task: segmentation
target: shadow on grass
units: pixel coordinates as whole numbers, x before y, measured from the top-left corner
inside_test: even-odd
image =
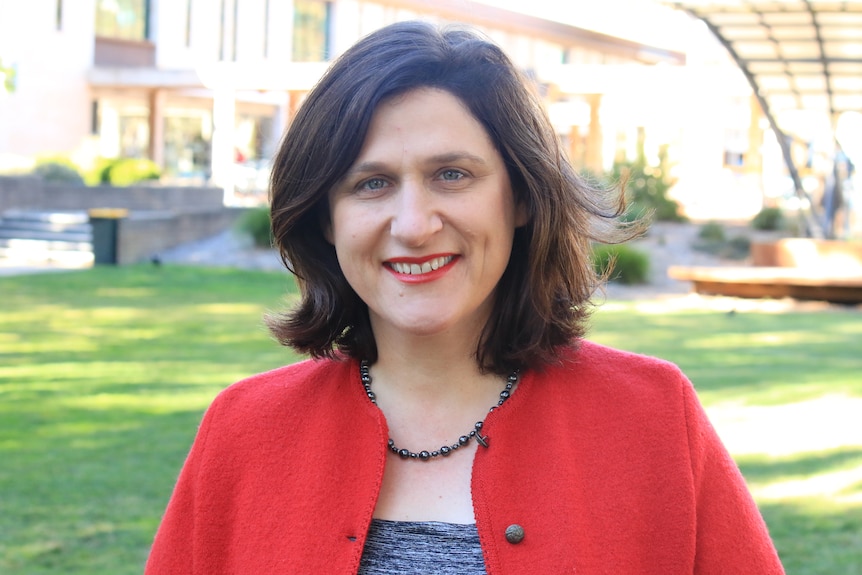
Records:
[[[741,471],[749,483],[769,483],[780,480],[787,480],[808,477],[851,468],[862,467],[862,447],[857,446],[829,450],[820,452],[795,454],[791,456],[778,458],[759,455],[743,455],[734,457]]]
[[[206,406],[220,390],[243,377],[296,360],[296,356],[272,341],[260,320],[267,309],[278,309],[294,283],[283,274],[209,269],[135,266],[36,276],[0,278],[0,454],[0,571],[3,575],[65,573],[80,575],[128,575],[140,573],[158,522]]]
[[[801,575],[858,575],[862,570],[862,500],[845,498],[838,499],[825,493],[818,496],[788,496],[779,501],[770,500],[758,503],[788,574]],[[754,456],[736,456],[736,461],[749,484],[756,485],[812,479],[838,472],[862,469],[862,446],[850,446],[819,452],[803,453],[782,457]],[[840,491],[842,496],[849,496],[862,490],[862,484],[858,483]]]
[[[858,352],[858,343],[862,338],[862,314],[855,310],[843,311],[839,309],[817,312],[790,312],[784,313],[742,312],[729,315],[723,311],[687,309],[664,313],[639,313],[629,307],[597,310],[591,339],[611,346],[665,358],[678,364],[694,383],[705,404],[745,398],[746,403],[767,405],[806,400],[828,393],[836,393],[862,397],[862,356]]]
[[[762,504],[761,509],[787,573],[794,575],[859,575],[862,564],[862,505],[847,507],[838,506],[824,499],[812,498],[789,502]]]

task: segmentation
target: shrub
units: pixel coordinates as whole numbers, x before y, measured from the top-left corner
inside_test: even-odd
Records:
[[[630,208],[626,213],[625,219],[635,219],[639,214],[660,221],[682,222],[688,219],[680,213],[680,207],[678,203],[666,195],[676,181],[668,175],[667,148],[663,147],[659,155],[660,162],[658,166],[648,166],[641,141],[638,150],[638,155],[635,161],[621,161],[615,162],[612,171],[606,175],[616,181],[625,181]]]
[[[744,235],[738,235],[727,238],[725,228],[718,222],[710,221],[703,225],[698,232],[698,237],[692,247],[696,250],[729,259],[743,259],[749,255],[750,251],[750,239]]]
[[[101,184],[109,184],[108,173],[109,168],[118,160],[110,158],[98,157],[94,161],[90,169],[85,172],[84,177],[86,184],[92,186],[97,186]]]
[[[252,238],[255,246],[267,248],[272,247],[273,243],[271,228],[270,211],[268,207],[258,207],[249,209],[238,219],[237,228],[239,231],[248,235]]]
[[[698,232],[698,237],[703,240],[710,241],[723,242],[727,239],[724,228],[719,222],[710,221],[703,225]]]
[[[784,222],[784,218],[780,208],[774,207],[764,207],[759,213],[755,215],[751,222],[752,227],[757,230],[768,231],[774,231],[782,228]]]
[[[80,185],[84,185],[84,179],[76,167],[71,162],[55,161],[45,161],[37,164],[33,170],[33,174],[40,176],[44,181],[66,183]]]
[[[751,241],[749,237],[742,235],[737,235],[730,238],[727,242],[723,255],[730,259],[744,259],[750,255],[751,247]]]
[[[158,180],[161,176],[161,169],[152,161],[148,159],[136,158],[120,158],[108,162],[103,168],[101,172],[100,182],[116,186],[127,186],[149,180]]]
[[[606,274],[609,280],[627,285],[642,284],[647,283],[649,268],[649,258],[645,253],[626,245],[615,245],[595,244],[593,248],[593,263],[595,271],[602,275]]]

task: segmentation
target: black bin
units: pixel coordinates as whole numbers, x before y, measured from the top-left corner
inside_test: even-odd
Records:
[[[127,209],[91,209],[89,213],[89,220],[92,228],[94,261],[95,265],[115,265],[119,262],[118,246],[120,221],[128,215]]]

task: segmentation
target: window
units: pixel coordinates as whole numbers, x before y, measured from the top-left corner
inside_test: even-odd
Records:
[[[149,0],[96,0],[96,32],[97,36],[142,41],[148,39],[149,31],[148,21],[149,13]]]
[[[185,46],[190,48],[191,44],[191,32],[192,10],[192,0],[186,0],[186,10],[185,33]]]
[[[263,57],[268,59],[269,55],[269,44],[270,0],[265,0],[264,16],[263,27],[264,32],[263,37]]]
[[[331,3],[318,0],[294,0],[293,61],[302,62],[318,62],[327,60],[329,56],[329,27],[331,8]]]

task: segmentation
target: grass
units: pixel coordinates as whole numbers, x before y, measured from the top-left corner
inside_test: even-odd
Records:
[[[220,389],[249,374],[293,361],[296,357],[271,341],[260,319],[268,308],[277,308],[293,282],[284,274],[169,267],[128,267],[0,279],[0,462],[0,574],[74,573],[83,575],[140,573],[154,531],[203,409]]]
[[[244,376],[294,361],[296,357],[270,340],[260,318],[269,309],[279,309],[294,286],[286,274],[167,266],[139,266],[0,279],[0,574],[124,575],[141,572],[153,534],[204,408],[218,391]],[[857,310],[775,313],[748,312],[731,314],[700,309],[658,310],[635,302],[605,305],[595,316],[591,339],[626,349],[661,356],[678,363],[689,375],[741,467],[763,511],[789,574],[858,574],[862,563],[862,440],[851,410],[862,397],[862,359],[858,354],[862,317]]]

